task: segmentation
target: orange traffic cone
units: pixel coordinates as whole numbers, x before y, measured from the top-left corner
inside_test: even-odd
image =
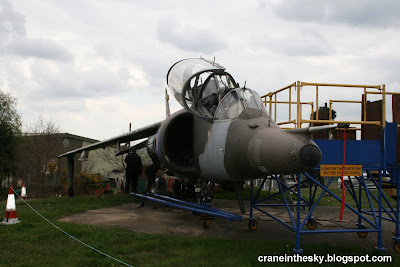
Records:
[[[120,190],[120,194],[121,192],[122,194],[126,192],[125,191],[123,180],[121,180]]]
[[[7,202],[6,209],[5,217],[2,223],[3,224],[15,224],[20,222],[17,217],[15,200],[14,191],[12,185],[10,185]]]
[[[27,197],[25,183],[22,184],[21,193],[21,198],[23,199],[27,199]]]

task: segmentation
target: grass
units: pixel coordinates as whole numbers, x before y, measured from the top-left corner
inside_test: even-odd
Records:
[[[294,238],[290,242],[269,240],[257,241],[210,239],[170,236],[155,234],[143,234],[120,228],[110,228],[61,222],[55,221],[62,217],[92,209],[118,205],[122,203],[134,201],[130,195],[109,195],[100,197],[89,197],[59,198],[55,197],[27,201],[31,206],[62,229],[82,241],[122,261],[135,266],[253,266],[258,265],[257,256],[262,255],[278,255],[291,254],[294,247]],[[94,251],[73,240],[41,218],[20,200],[17,200],[17,211],[18,217],[22,222],[15,225],[0,225],[0,249],[2,257],[0,265],[15,266],[122,266],[121,264]],[[325,255],[334,253],[338,255],[371,255],[376,253],[373,249],[367,250],[351,247],[337,247],[321,244],[303,245],[305,255]],[[399,263],[400,255],[393,255],[393,264]],[[5,210],[5,201],[0,201],[0,210]]]

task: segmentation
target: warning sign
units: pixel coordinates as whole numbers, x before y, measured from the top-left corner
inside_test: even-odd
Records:
[[[342,165],[321,165],[320,168],[320,176],[323,177],[330,177],[334,176],[337,177],[341,177],[342,173]],[[362,165],[345,165],[344,172],[344,176],[362,176]]]

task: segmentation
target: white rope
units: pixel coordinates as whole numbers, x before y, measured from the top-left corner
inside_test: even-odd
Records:
[[[133,267],[134,266],[124,262],[123,262],[105,253],[81,241],[68,233],[59,227],[57,226],[42,215],[37,211],[15,192],[13,188],[12,189],[17,196],[29,207],[37,214],[46,221],[60,231],[69,236],[69,238],[73,239],[73,241],[76,241],[89,248],[99,253],[116,261],[124,265]]]

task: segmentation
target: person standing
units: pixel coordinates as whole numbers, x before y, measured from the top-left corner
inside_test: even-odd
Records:
[[[132,148],[130,152],[128,154],[125,159],[125,163],[127,164],[126,171],[126,177],[125,192],[127,193],[132,192],[136,192],[136,187],[137,189],[139,175],[142,173],[142,164],[140,156],[136,153],[136,149]],[[132,190],[130,190],[131,185],[132,186]]]
[[[147,177],[148,182],[146,188],[145,192],[148,193],[150,193],[151,186],[154,184],[155,184],[156,174],[159,169],[160,169],[161,165],[161,164],[157,162],[152,164],[145,169],[145,174]]]

